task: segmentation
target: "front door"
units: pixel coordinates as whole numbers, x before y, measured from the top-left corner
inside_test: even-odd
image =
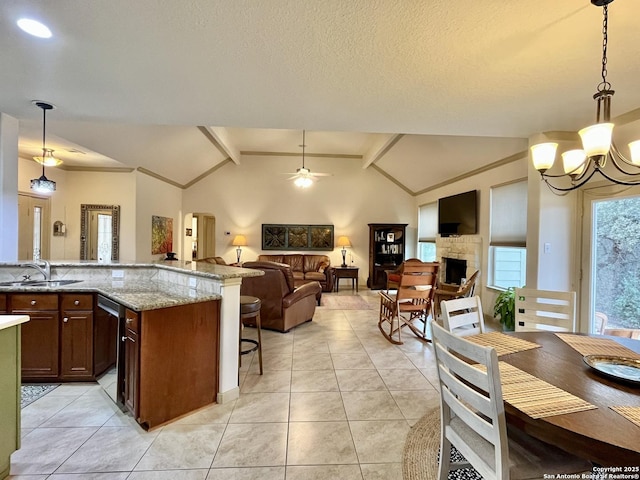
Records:
[[[50,198],[20,193],[18,197],[19,223],[18,242],[19,247],[18,256],[18,260],[32,260],[36,258],[46,259],[50,258],[49,245],[49,241],[51,233],[50,228]]]

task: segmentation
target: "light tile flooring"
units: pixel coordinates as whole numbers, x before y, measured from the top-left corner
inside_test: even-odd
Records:
[[[59,387],[22,410],[23,447],[12,456],[11,479],[153,480],[157,479],[196,480],[320,480],[324,479],[359,480],[401,480],[401,459],[405,437],[410,427],[428,408],[438,405],[437,379],[431,346],[406,333],[404,345],[394,346],[383,337],[377,327],[379,301],[377,292],[361,290],[360,295],[371,304],[371,310],[334,310],[318,307],[313,321],[297,327],[287,334],[263,331],[264,376],[259,376],[257,355],[243,357],[240,398],[230,404],[209,406],[168,425],[146,432],[118,409],[105,392],[112,389],[113,376],[102,379],[103,387],[97,384],[67,384]],[[353,294],[347,290],[338,295]]]

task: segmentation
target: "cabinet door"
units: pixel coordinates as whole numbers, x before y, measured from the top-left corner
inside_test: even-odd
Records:
[[[61,327],[61,341],[62,345],[60,357],[61,365],[61,378],[66,380],[84,378],[89,379],[93,379],[93,313],[89,311],[64,310]]]
[[[125,354],[124,403],[126,408],[133,414],[134,418],[138,418],[138,393],[139,371],[139,347],[138,334],[126,327]]]
[[[13,313],[23,313],[30,316],[30,321],[22,325],[21,345],[22,355],[22,379],[56,379],[59,374],[58,352],[59,348],[59,317],[58,312],[50,311],[37,312],[29,311],[13,311]]]

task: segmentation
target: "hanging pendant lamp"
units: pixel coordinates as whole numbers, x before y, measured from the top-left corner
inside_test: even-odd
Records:
[[[43,160],[48,157],[52,157],[52,150],[46,148],[46,111],[56,108],[52,105],[44,102],[34,101],[34,104],[43,110],[43,126],[42,149],[42,175],[36,179],[32,179],[30,183],[31,189],[39,193],[53,193],[56,189],[56,182],[48,179],[45,175],[45,166],[46,162]]]

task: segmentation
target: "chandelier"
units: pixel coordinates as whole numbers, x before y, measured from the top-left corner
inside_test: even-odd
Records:
[[[540,143],[531,147],[531,154],[534,167],[540,172],[542,179],[554,193],[561,195],[581,187],[597,173],[613,183],[627,186],[640,185],[640,140],[629,143],[630,159],[626,158],[617,147],[612,137],[614,124],[610,122],[611,99],[615,93],[607,79],[608,9],[608,5],[614,0],[591,0],[592,5],[603,7],[603,18],[602,67],[601,74],[602,80],[597,87],[597,92],[592,96],[597,103],[596,123],[579,131],[582,142],[583,149],[568,150],[562,154],[564,174],[552,174],[546,173],[554,164],[558,143]],[[560,185],[550,183],[555,179],[564,179]],[[609,162],[618,173],[611,168],[605,169]]]
[[[45,165],[57,165],[56,160],[52,155],[53,150],[46,148],[45,138],[46,134],[46,111],[54,109],[54,106],[44,102],[34,101],[34,104],[43,110],[43,126],[42,155],[42,161],[37,160],[40,157],[34,157],[38,162],[42,164],[42,174],[39,178],[30,180],[30,185],[31,189],[39,193],[50,193],[56,191],[56,185],[55,181],[49,180],[45,175]],[[50,158],[55,161],[51,163],[46,158]]]

